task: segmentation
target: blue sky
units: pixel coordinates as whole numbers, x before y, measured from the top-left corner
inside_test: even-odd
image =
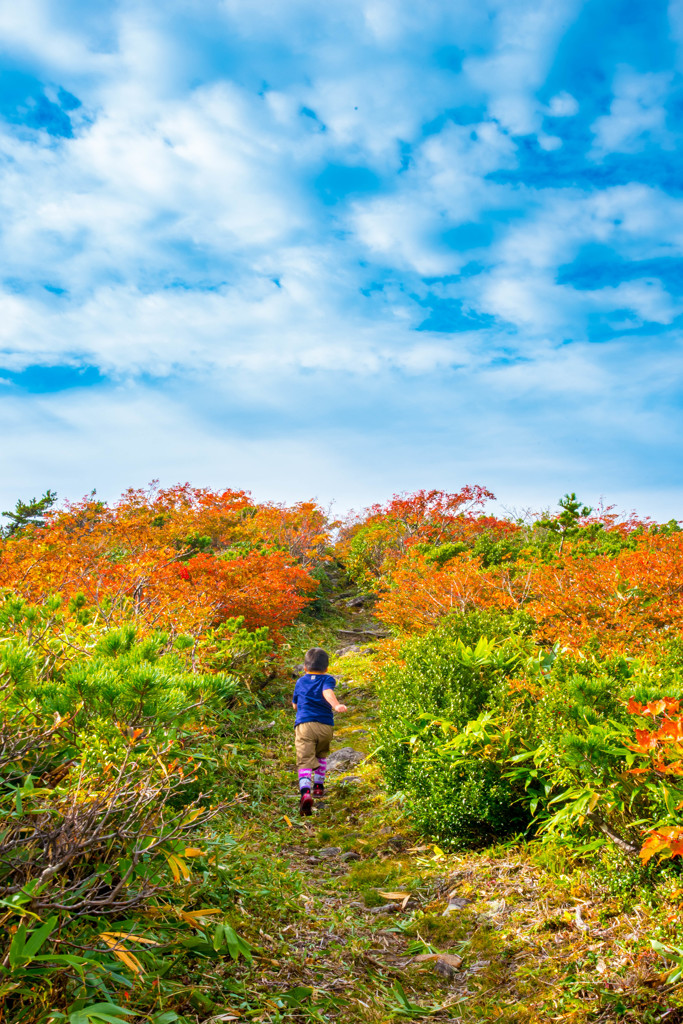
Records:
[[[164,5],[140,0],[28,0],[0,5],[0,507],[50,488],[73,498],[95,488],[103,498],[152,480],[250,488],[259,498],[334,500],[339,511],[420,487],[486,484],[506,508],[546,507],[568,489],[661,518],[683,517],[683,351],[683,0],[421,0],[349,0],[341,5],[299,0],[168,0]]]

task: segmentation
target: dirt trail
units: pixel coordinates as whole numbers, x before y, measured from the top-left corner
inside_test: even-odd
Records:
[[[258,814],[239,838],[286,878],[285,893],[258,914],[258,934],[263,956],[249,980],[265,996],[273,992],[273,998],[302,989],[301,1002],[277,1017],[255,1018],[377,1022],[403,1018],[459,1019],[470,975],[461,963],[470,917],[470,897],[463,895],[457,912],[443,917],[454,882],[451,876],[455,866],[410,832],[400,804],[387,800],[375,758],[330,772],[324,801],[317,801],[312,818],[299,818],[292,714],[287,706],[268,715],[275,720],[268,749],[268,766]],[[350,747],[365,757],[372,753],[377,714],[376,698],[368,676],[368,656],[355,653],[334,659],[330,666],[338,680],[338,696],[350,709],[337,717],[333,752]],[[359,630],[358,639],[380,630],[378,624],[362,612],[343,624],[347,630]],[[341,648],[356,638],[339,630]],[[469,894],[472,888],[465,880],[460,887]]]

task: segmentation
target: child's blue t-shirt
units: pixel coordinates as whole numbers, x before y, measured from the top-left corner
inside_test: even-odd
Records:
[[[299,678],[295,686],[292,702],[297,706],[295,725],[311,722],[334,725],[334,718],[332,708],[322,694],[324,689],[335,689],[336,681],[332,675],[313,675],[307,674]]]

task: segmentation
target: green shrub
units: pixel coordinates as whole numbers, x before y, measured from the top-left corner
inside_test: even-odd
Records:
[[[207,826],[222,810],[221,800],[241,784],[241,770],[226,773],[226,754],[244,764],[225,733],[238,731],[242,705],[255,702],[240,679],[228,673],[209,675],[193,672],[194,639],[160,634],[140,639],[132,625],[114,631],[84,615],[80,620],[66,619],[56,598],[34,606],[9,594],[0,598],[0,895],[4,926],[0,941],[0,1017],[27,1024],[75,1018],[83,1007],[113,999],[115,1004],[135,987],[132,980],[200,958],[250,957],[248,947],[222,918],[182,918],[178,913],[221,873],[225,836]],[[147,1020],[159,994],[140,986],[136,993],[150,1012],[139,1012]],[[267,644],[234,623],[235,644]],[[112,945],[111,928],[122,941]]]
[[[482,743],[474,742],[470,749],[453,739],[486,709],[503,709],[507,698],[507,681],[531,655],[527,619],[494,613],[474,612],[449,619],[425,636],[408,639],[401,649],[398,660],[387,668],[380,684],[380,758],[389,789],[406,791],[417,825],[426,833],[453,847],[489,842],[521,829],[528,818],[519,802],[523,791],[516,791],[495,759],[482,754]]]
[[[472,757],[460,765],[443,762],[438,771],[426,772],[419,757],[412,763],[408,775],[408,785],[412,794],[410,807],[416,824],[421,831],[451,849],[456,849],[489,844],[503,837],[525,829],[530,818],[520,803],[515,802],[515,796],[501,766],[494,761]]]

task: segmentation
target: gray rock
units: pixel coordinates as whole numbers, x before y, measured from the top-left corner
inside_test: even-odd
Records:
[[[401,905],[399,902],[393,903],[394,902],[375,907],[368,908],[368,912],[375,915],[391,914],[397,912],[401,909]]]
[[[338,785],[347,785],[359,783],[363,780],[358,776],[346,776],[338,780]]]
[[[354,767],[365,759],[365,755],[351,747],[343,747],[332,752],[327,759],[327,771],[339,771]]]
[[[375,594],[365,594],[349,598],[345,603],[348,608],[361,608],[368,604],[376,602],[377,598]]]
[[[459,972],[460,967],[462,963],[462,958],[451,954],[441,954],[434,962],[434,970],[447,979],[451,979],[456,976]]]
[[[335,653],[335,658],[343,658],[355,654],[363,655],[366,654],[371,653],[371,649],[358,644],[349,644],[351,645],[346,645],[338,649]]]
[[[473,901],[467,899],[463,896],[452,896],[449,902],[442,914],[441,913],[442,918],[446,918],[450,913],[454,913],[458,910],[462,910],[464,906]]]
[[[469,904],[471,901],[463,897],[451,897],[447,906],[442,915],[443,916],[447,916],[451,913],[459,911]]]
[[[356,861],[361,860],[361,855],[354,851],[349,851],[341,854],[341,860],[345,862]]]
[[[335,858],[341,854],[341,848],[337,847],[327,847],[329,848],[324,848],[318,851],[317,855],[321,858]]]

